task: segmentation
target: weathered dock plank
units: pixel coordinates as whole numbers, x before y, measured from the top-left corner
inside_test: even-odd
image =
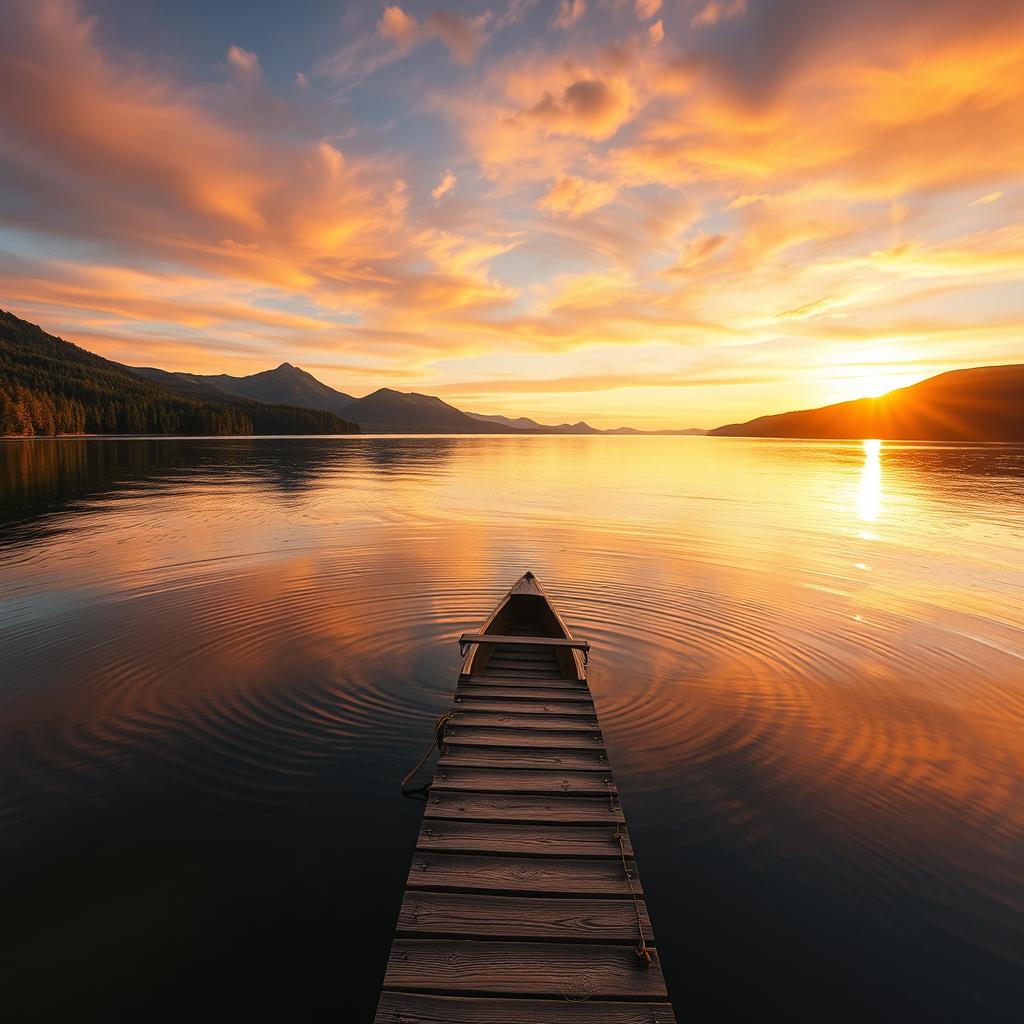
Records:
[[[527,857],[620,859],[619,842],[611,838],[614,831],[622,834],[627,856],[633,856],[628,832],[622,825],[613,830],[606,826],[572,825],[538,825],[515,823],[446,821],[425,823],[417,840],[416,851],[498,854]]]
[[[400,911],[396,934],[405,937],[444,935],[477,938],[553,939],[562,941],[635,942],[637,933],[636,913],[632,900],[519,897],[409,891],[406,895]],[[641,901],[640,908],[645,927],[651,928],[645,905]]]
[[[479,711],[473,707],[458,710],[451,720],[453,727],[520,728],[563,731],[592,732],[598,727],[598,722],[593,712],[586,714],[541,715],[510,712],[497,712]]]
[[[580,749],[604,748],[603,737],[597,729],[582,733],[567,730],[563,731],[522,728],[510,729],[479,726],[464,727],[459,725],[445,730],[445,742],[450,747],[461,746],[508,747],[558,747]]]
[[[538,857],[520,858],[501,856],[477,856],[417,852],[413,859],[406,888],[447,888],[459,891],[484,891],[498,893],[542,893],[622,897],[630,897],[630,889],[620,862],[603,860],[567,860]],[[634,881],[637,891],[641,891],[639,883]]]
[[[514,999],[444,996],[385,990],[381,998],[375,1024],[676,1024],[671,1005],[667,1002],[622,1002],[572,999]]]
[[[490,821],[520,821],[540,824],[553,823],[613,824],[624,820],[620,806],[607,797],[591,796],[533,795],[465,792],[455,793],[433,792],[424,814],[427,819],[448,819]]]
[[[531,749],[478,746],[446,746],[439,761],[440,766],[458,765],[479,767],[549,769],[555,771],[571,769],[607,773],[609,769],[607,754],[603,749],[588,750],[563,749],[553,744],[549,747]]]
[[[617,792],[610,772],[564,771],[464,767],[448,765],[436,772],[430,791],[435,795],[449,791],[474,791],[495,793],[601,795],[606,797]]]
[[[466,700],[483,698],[496,700],[543,701],[551,700],[582,703],[589,708],[594,706],[592,696],[587,688],[554,688],[542,685],[505,687],[498,683],[485,683],[481,684],[467,682],[460,685],[456,691],[455,698],[456,707]]]
[[[458,710],[476,713],[488,712],[500,714],[535,715],[543,717],[567,715],[572,716],[585,715],[594,708],[591,702],[571,700],[553,700],[521,698],[517,699],[496,699],[485,696],[464,696],[457,701]]]
[[[524,994],[585,1000],[592,998],[665,998],[667,994],[661,972],[643,967],[627,945],[607,945],[398,938],[394,941],[385,977],[384,986],[430,992],[509,995]]]
[[[575,680],[565,679],[551,674],[525,675],[500,673],[493,675],[487,674],[464,676],[464,682],[469,685],[503,687],[516,688],[514,687],[556,689],[569,692],[588,692],[586,684]]]
[[[551,637],[571,636],[531,575],[525,575],[477,634],[463,636],[472,645],[456,689],[408,878],[375,1021],[384,1024],[674,1024],[647,909],[594,701],[583,671],[582,642],[549,643]],[[505,643],[478,641],[477,636],[515,636]]]

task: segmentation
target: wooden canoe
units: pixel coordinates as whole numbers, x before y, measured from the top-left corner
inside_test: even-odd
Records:
[[[460,637],[464,658],[451,714],[438,731],[441,751],[431,784],[375,1018],[381,1024],[596,1022],[603,1024],[674,1024],[673,1016],[630,839],[587,678],[588,643],[576,639],[530,571],[517,581],[478,630]]]

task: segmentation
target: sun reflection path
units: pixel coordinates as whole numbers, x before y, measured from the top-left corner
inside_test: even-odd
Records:
[[[862,521],[873,523],[878,520],[882,506],[882,481],[880,455],[882,441],[875,439],[863,441],[864,459],[857,495],[857,509]],[[861,533],[867,539],[875,539],[871,533]]]

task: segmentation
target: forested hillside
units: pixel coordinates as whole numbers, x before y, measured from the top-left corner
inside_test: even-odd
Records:
[[[229,397],[221,399],[188,394],[144,378],[112,362],[51,335],[9,313],[0,310],[0,435],[48,435],[66,433],[244,434],[309,433],[358,433],[358,426],[328,412]]]

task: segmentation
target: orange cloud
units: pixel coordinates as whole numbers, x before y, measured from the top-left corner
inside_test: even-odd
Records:
[[[691,19],[691,27],[698,28],[716,25],[720,22],[739,17],[747,11],[747,0],[712,0],[712,2],[704,4]]]
[[[453,59],[462,64],[471,64],[484,40],[482,29],[490,16],[472,20],[444,11],[436,11],[421,24],[416,18],[397,6],[387,6],[377,25],[377,31],[380,36],[394,43],[401,53],[406,53],[422,42],[435,38],[441,40],[448,49]]]
[[[524,381],[642,379],[657,371],[637,364],[640,351],[719,354],[708,366],[671,358],[672,380],[774,379],[787,362],[839,377],[843,368],[823,352],[859,367],[866,345],[895,344],[903,366],[1007,359],[1019,353],[1023,151],[1017,140],[1024,117],[1024,9],[1015,6],[792,0],[780,5],[693,1],[662,9],[648,0],[593,5],[564,5],[574,31],[550,32],[550,16],[524,0],[472,19],[442,12],[417,17],[396,5],[353,14],[346,45],[304,72],[282,71],[272,54],[230,46],[210,81],[189,83],[138,58],[119,58],[73,2],[7,4],[0,46],[0,225],[15,256],[0,259],[0,302],[112,340],[134,332],[164,352],[192,337],[199,359],[210,348],[238,360],[333,352],[438,389],[492,374]],[[402,115],[386,122],[350,98],[370,74]],[[474,58],[512,24],[506,47],[485,62]],[[529,372],[497,365],[505,355],[530,361]]]
[[[615,133],[629,117],[631,99],[628,85],[623,81],[583,78],[569,84],[558,95],[546,91],[534,105],[521,112],[521,116],[538,122],[547,131],[559,134],[580,136],[596,139],[604,139]]]
[[[431,191],[432,198],[436,201],[440,200],[443,196],[451,192],[454,188],[456,184],[456,177],[450,169],[446,169],[439,184]]]
[[[565,176],[556,181],[540,201],[541,207],[575,218],[606,205],[614,200],[616,193],[615,187],[605,182],[591,181],[575,176]]]
[[[553,21],[555,26],[565,29],[570,28],[582,19],[586,12],[586,0],[561,0]]]
[[[396,43],[401,50],[408,50],[417,43],[420,33],[420,26],[415,18],[405,13],[399,6],[387,6],[384,11],[378,24],[377,29],[380,35]]]

